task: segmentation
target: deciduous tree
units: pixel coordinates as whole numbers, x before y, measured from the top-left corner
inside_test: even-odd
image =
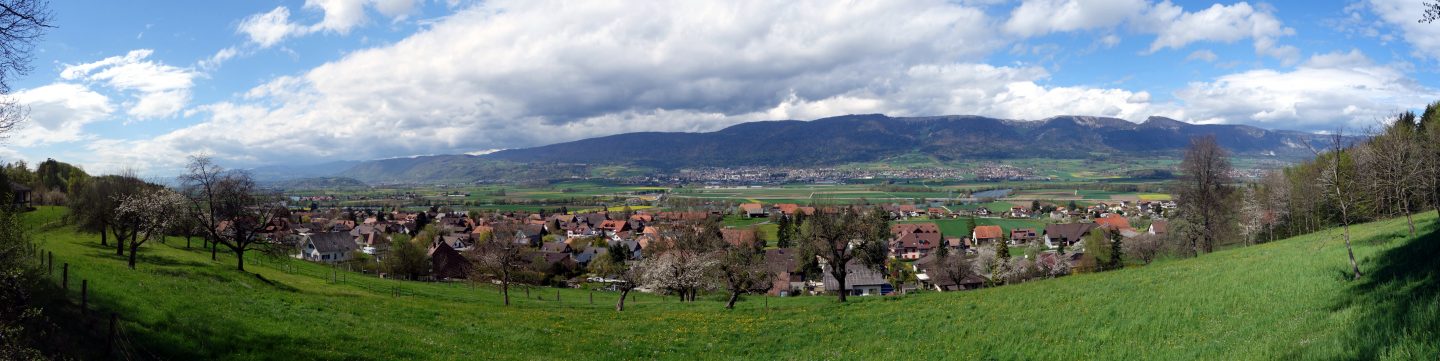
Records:
[[[810,217],[801,238],[802,246],[808,249],[801,254],[817,256],[829,267],[828,272],[836,280],[839,287],[837,297],[840,302],[845,302],[848,291],[846,281],[849,271],[847,267],[852,260],[859,261],[862,266],[877,270],[883,269],[886,252],[885,242],[889,237],[889,214],[879,208],[868,208],[844,207],[828,211],[819,209],[814,216]]]
[[[187,173],[178,178],[183,187],[183,193],[188,199],[187,213],[201,225],[210,240],[229,249],[236,255],[237,269],[244,272],[244,252],[264,245],[263,228],[274,215],[275,202],[270,195],[261,192],[252,177],[244,171],[228,171],[214,163],[208,156],[192,156],[187,166]]]
[[[1192,139],[1180,166],[1180,180],[1173,185],[1176,190],[1175,196],[1180,208],[1180,216],[1189,219],[1198,226],[1199,233],[1191,246],[1196,254],[1213,251],[1220,238],[1227,234],[1233,217],[1233,205],[1229,203],[1233,189],[1232,168],[1228,158],[1228,152],[1219,145],[1212,134]]]

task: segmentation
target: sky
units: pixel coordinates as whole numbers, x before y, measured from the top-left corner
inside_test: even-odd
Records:
[[[893,116],[976,115],[1031,121],[1059,115],[1108,116],[1139,122],[1155,115],[1196,123],[1248,124],[1264,128],[1315,131],[1364,128],[1395,112],[1418,109],[1440,98],[1440,24],[1421,24],[1422,0],[1225,2],[1121,0],[1022,0],[811,1],[807,0],[654,1],[438,0],[158,1],[63,0],[51,2],[56,26],[36,45],[32,72],[12,79],[10,97],[31,109],[29,122],[0,145],[0,161],[54,159],[78,164],[91,173],[177,174],[189,155],[204,154],[232,168],[463,153],[477,154],[635,131],[712,131],[747,121],[815,119],[846,114],[882,113]]]

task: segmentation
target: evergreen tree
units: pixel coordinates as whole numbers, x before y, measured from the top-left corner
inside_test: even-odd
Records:
[[[994,244],[996,256],[1001,259],[1009,260],[1010,254],[1009,250],[1008,243],[1005,238],[1009,238],[1002,233],[1002,240]]]
[[[966,231],[965,235],[973,235],[974,230],[977,226],[976,222],[976,218],[973,213],[967,218],[966,227]]]
[[[1111,270],[1124,268],[1123,257],[1123,252],[1122,248],[1123,236],[1118,232],[1112,232],[1111,235],[1109,265],[1105,268]]]
[[[778,217],[779,220],[777,226],[777,247],[782,248],[788,248],[792,246],[792,236],[794,229],[792,222],[788,219],[788,217]]]

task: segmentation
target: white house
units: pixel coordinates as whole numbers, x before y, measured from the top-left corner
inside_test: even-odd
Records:
[[[328,232],[316,234],[302,234],[303,239],[300,244],[300,253],[299,258],[310,261],[329,263],[334,263],[350,259],[351,253],[359,247],[348,232]]]

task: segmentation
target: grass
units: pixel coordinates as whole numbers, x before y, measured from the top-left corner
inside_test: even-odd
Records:
[[[141,352],[168,359],[264,360],[315,359],[874,359],[886,358],[941,359],[1118,360],[1151,359],[1247,360],[1252,359],[1435,359],[1440,356],[1440,296],[1440,240],[1433,211],[1417,218],[1426,233],[1413,239],[1404,234],[1403,219],[1355,226],[1356,252],[1368,277],[1355,282],[1345,278],[1345,249],[1335,231],[1105,273],[1080,275],[961,293],[924,293],[895,298],[859,298],[842,305],[828,297],[746,298],[733,310],[723,310],[720,297],[711,295],[687,305],[644,294],[624,312],[613,312],[614,293],[595,293],[597,304],[590,305],[587,290],[560,290],[562,302],[519,298],[514,306],[502,307],[495,290],[454,284],[400,282],[349,274],[342,283],[327,282],[328,267],[289,260],[267,260],[238,273],[227,254],[214,263],[204,251],[157,243],[143,246],[140,268],[131,271],[111,250],[99,247],[95,236],[60,227],[38,230],[35,238],[61,262],[71,263],[72,280],[89,279],[93,305],[120,313],[132,342]],[[63,211],[49,207],[28,215],[30,224],[50,223]],[[532,292],[553,300],[554,288]],[[404,289],[402,297],[391,296],[394,287]]]
[[[1044,223],[1038,220],[1026,219],[979,218],[975,218],[975,222],[977,226],[991,225],[999,225],[1006,234],[1015,228],[1034,228],[1038,232],[1044,230]],[[917,219],[906,221],[902,221],[902,223],[936,223],[940,229],[943,236],[948,237],[961,237],[968,236],[967,226],[968,218],[960,218],[958,219],[943,219],[939,220]]]

